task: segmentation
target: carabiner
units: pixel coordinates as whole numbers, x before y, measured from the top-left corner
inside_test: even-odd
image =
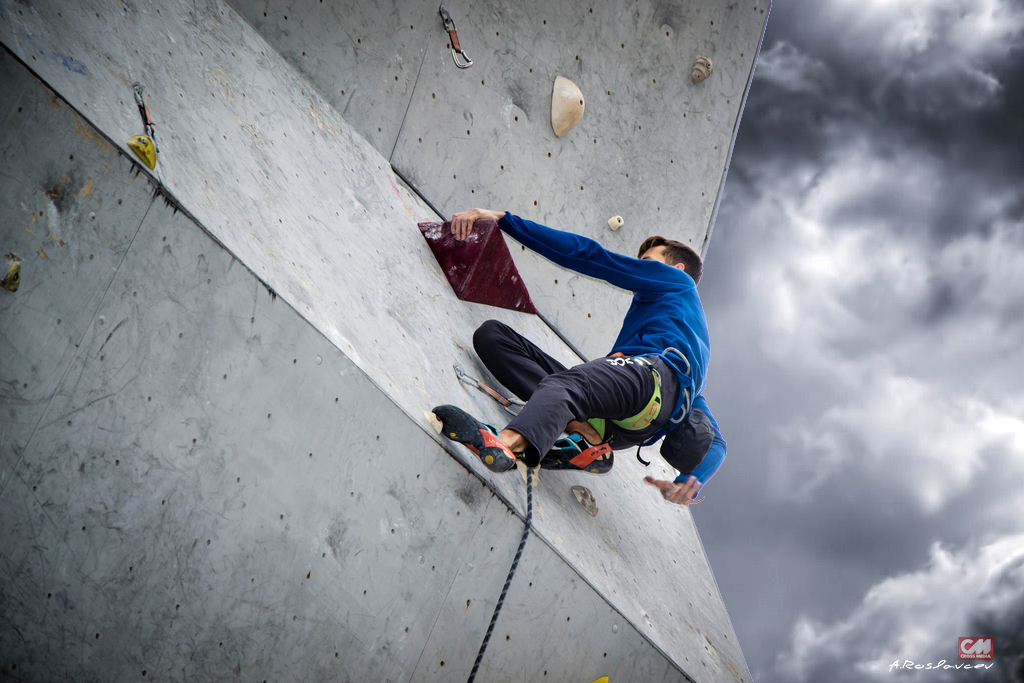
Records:
[[[449,14],[441,4],[439,7],[439,13],[443,21],[444,28],[447,32],[450,38],[450,44],[451,52],[455,65],[462,70],[472,66],[473,62],[464,51],[461,47],[456,31],[456,26]],[[465,63],[460,63],[459,59],[460,55]]]
[[[143,87],[140,83],[136,82],[133,86],[134,97],[142,119],[143,121],[145,133],[149,136],[152,141],[157,152],[159,151],[156,141],[155,130],[155,126],[148,105],[148,101],[144,93]]]
[[[475,388],[485,393],[497,402],[509,413],[514,416],[519,412],[512,407],[514,406],[522,407],[526,404],[517,398],[513,397],[506,397],[485,384],[480,380],[465,373],[458,363],[453,365],[458,380],[464,384]]]

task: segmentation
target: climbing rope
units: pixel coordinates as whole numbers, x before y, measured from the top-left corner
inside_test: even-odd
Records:
[[[527,510],[524,531],[517,551],[498,600],[488,628],[477,655],[475,662],[468,679],[467,683],[473,683],[493,631],[514,574],[516,570],[531,528],[532,516],[532,480],[533,472],[532,468],[527,467]]]

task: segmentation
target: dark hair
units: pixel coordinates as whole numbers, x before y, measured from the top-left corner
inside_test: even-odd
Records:
[[[655,247],[662,246],[666,247],[664,253],[670,265],[683,264],[685,272],[691,276],[695,283],[699,282],[702,272],[702,260],[699,254],[690,246],[681,242],[660,236],[650,236],[640,245],[637,258],[642,257],[644,253]]]

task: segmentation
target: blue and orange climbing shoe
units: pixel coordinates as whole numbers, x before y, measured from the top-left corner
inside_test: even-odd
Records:
[[[606,443],[591,445],[581,434],[573,433],[567,437],[558,440],[540,462],[542,469],[583,471],[595,474],[606,474],[611,470],[614,463],[614,454],[610,445]]]
[[[451,440],[461,443],[474,452],[489,469],[496,472],[504,472],[515,468],[517,458],[500,440],[497,429],[479,421],[458,407],[450,405],[443,405],[434,408],[433,413],[442,423],[442,434]]]

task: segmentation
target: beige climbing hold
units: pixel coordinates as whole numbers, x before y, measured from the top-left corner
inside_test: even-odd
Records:
[[[21,259],[14,252],[9,252],[3,255],[8,265],[6,273],[0,281],[0,286],[13,293],[17,291],[20,285],[20,269]]]
[[[443,424],[436,416],[433,412],[429,411],[424,411],[423,414],[427,421],[436,432],[436,433],[440,434],[443,428]]]
[[[598,509],[595,498],[589,489],[582,486],[577,485],[572,487],[572,491],[577,500],[580,504],[591,516],[596,517],[598,513]]]
[[[622,217],[618,215],[610,217],[607,223],[610,230],[616,231],[624,225],[624,221]]]
[[[527,481],[527,466],[523,460],[517,458],[516,465],[517,469],[524,480],[524,482]],[[532,487],[536,488],[539,482],[540,476],[540,467],[539,465],[533,468]]]
[[[695,84],[700,82],[709,77],[713,69],[713,62],[709,57],[703,56],[699,56],[694,63],[691,73],[692,80]]]
[[[555,80],[552,94],[551,123],[556,136],[560,137],[576,125],[583,116],[585,105],[583,94],[575,83],[561,76],[557,76]]]

